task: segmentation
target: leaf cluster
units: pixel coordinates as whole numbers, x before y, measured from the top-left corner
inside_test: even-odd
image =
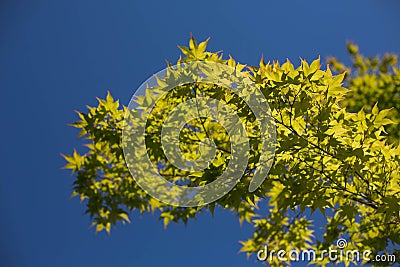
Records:
[[[260,128],[251,111],[241,99],[226,88],[210,84],[191,84],[177,87],[154,108],[146,126],[146,136],[147,154],[163,176],[173,182],[192,186],[205,184],[213,181],[223,172],[229,162],[230,140],[228,135],[218,123],[204,117],[189,122],[180,134],[180,148],[187,158],[197,159],[201,146],[212,140],[217,146],[216,156],[206,171],[199,173],[180,170],[169,163],[161,149],[160,126],[168,113],[181,102],[202,96],[218,99],[235,110],[246,127],[246,131],[251,138],[249,159],[246,170],[239,183],[229,194],[206,206],[185,208],[168,206],[150,197],[137,185],[127,169],[123,154],[121,137],[126,109],[108,94],[105,100],[99,99],[98,107],[88,107],[88,112],[78,112],[79,120],[72,125],[80,130],[79,136],[87,141],[87,152],[83,154],[74,151],[72,155],[66,155],[67,166],[74,174],[74,193],[84,202],[97,231],[108,230],[119,221],[129,221],[128,214],[136,210],[140,212],[156,212],[166,227],[171,222],[187,222],[201,212],[214,212],[215,207],[231,210],[242,222],[246,221],[255,227],[253,236],[242,242],[242,251],[250,255],[262,248],[264,244],[277,249],[315,249],[320,251],[333,245],[339,237],[348,237],[349,249],[371,250],[375,253],[398,253],[400,242],[400,151],[398,129],[399,114],[394,112],[398,105],[398,92],[400,76],[395,57],[388,55],[383,60],[366,58],[360,55],[355,45],[347,46],[354,62],[349,69],[334,59],[329,60],[333,69],[341,73],[336,76],[328,66],[323,69],[319,58],[310,63],[302,60],[297,68],[288,59],[285,63],[260,61],[259,66],[246,66],[237,62],[231,57],[223,60],[222,53],[206,52],[207,40],[198,44],[192,37],[188,47],[180,47],[183,55],[177,63],[201,60],[227,64],[248,75],[257,85],[267,99],[276,125],[277,141],[274,163],[267,178],[260,188],[252,193],[248,193],[248,186],[259,158]],[[314,212],[321,213],[325,221],[322,235],[315,236]],[[152,94],[136,99],[139,103],[152,100]],[[316,262],[323,266],[329,262]],[[158,83],[168,83],[168,78]],[[271,265],[283,264],[275,261]]]

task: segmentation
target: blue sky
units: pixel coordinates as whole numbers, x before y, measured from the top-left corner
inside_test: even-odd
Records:
[[[85,110],[85,104],[94,105],[96,96],[104,97],[108,90],[126,106],[135,89],[151,75],[165,67],[165,59],[174,62],[179,56],[177,45],[186,45],[191,31],[199,41],[211,36],[209,49],[223,50],[225,55],[232,54],[240,63],[257,64],[262,54],[269,60],[276,59],[282,61],[288,58],[297,64],[300,57],[310,60],[331,55],[346,61],[345,40],[352,40],[359,44],[363,53],[371,55],[393,52],[400,53],[399,15],[400,5],[396,0],[354,1],[160,1],[114,1],[2,0],[0,4],[0,88],[2,95],[1,141],[0,208],[0,266],[14,267],[21,266],[157,266],[258,266],[253,259],[247,260],[244,254],[237,253],[240,248],[238,241],[251,236],[251,226],[240,227],[238,221],[228,212],[218,211],[214,219],[209,215],[201,215],[187,226],[171,224],[166,231],[156,217],[149,215],[140,216],[133,214],[131,224],[118,227],[111,235],[95,234],[89,227],[89,218],[83,214],[84,208],[77,199],[69,199],[73,178],[68,171],[60,169],[65,164],[59,153],[70,153],[74,147],[80,147],[81,142],[76,137],[78,131],[66,125],[77,119],[73,110]]]

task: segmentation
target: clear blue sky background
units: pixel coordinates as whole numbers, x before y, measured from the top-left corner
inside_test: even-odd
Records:
[[[95,96],[104,97],[108,89],[126,105],[137,87],[152,74],[165,67],[165,59],[175,61],[179,55],[178,45],[187,45],[190,32],[201,41],[211,35],[210,46],[211,50],[223,50],[225,55],[231,54],[242,63],[258,64],[262,52],[268,60],[289,58],[297,64],[299,56],[309,60],[330,55],[346,60],[345,40],[353,40],[359,44],[363,53],[370,55],[381,54],[388,51],[400,53],[400,5],[396,0],[356,1],[161,1],[47,0],[1,0],[0,5],[0,48],[1,136],[0,209],[0,267],[105,266],[257,266],[254,259],[247,260],[244,254],[237,253],[240,248],[238,241],[250,237],[251,229],[248,225],[240,228],[237,219],[227,212],[218,211],[214,220],[208,215],[202,215],[187,226],[172,224],[166,231],[156,217],[149,215],[140,217],[134,214],[131,224],[118,227],[111,235],[95,234],[89,227],[89,218],[83,214],[84,208],[77,199],[70,200],[72,178],[69,172],[60,169],[65,164],[59,153],[70,153],[74,147],[80,146],[76,130],[67,126],[77,118],[73,110],[85,110],[85,104],[95,105]]]

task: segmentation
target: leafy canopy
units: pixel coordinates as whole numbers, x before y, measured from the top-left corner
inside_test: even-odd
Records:
[[[296,249],[317,249],[321,251],[333,245],[338,238],[344,237],[350,240],[347,249],[371,250],[375,253],[396,253],[399,260],[400,230],[400,154],[398,121],[400,117],[398,111],[400,75],[395,55],[387,55],[383,58],[363,58],[354,44],[347,45],[354,65],[349,68],[334,58],[328,59],[334,71],[341,73],[335,76],[329,67],[321,69],[320,58],[308,64],[304,59],[297,68],[288,59],[284,64],[260,62],[259,66],[246,66],[238,63],[231,57],[225,60],[220,53],[206,51],[207,40],[199,44],[191,37],[188,47],[180,47],[183,55],[177,63],[201,60],[227,64],[245,73],[255,82],[267,99],[276,125],[277,142],[274,162],[267,178],[259,189],[252,193],[247,190],[253,172],[247,171],[233,190],[215,202],[204,206],[187,208],[168,206],[147,195],[135,182],[127,169],[122,150],[122,131],[126,109],[108,93],[105,99],[98,99],[99,103],[97,107],[88,107],[88,112],[78,112],[79,120],[72,125],[80,130],[79,136],[86,141],[87,152],[81,154],[74,150],[73,154],[64,156],[68,163],[65,167],[72,170],[75,180],[73,184],[74,192],[85,203],[96,230],[110,232],[111,226],[121,222],[129,222],[128,214],[132,211],[157,213],[166,226],[172,221],[186,223],[201,212],[214,212],[215,206],[231,210],[239,219],[241,223],[245,221],[254,226],[254,234],[242,243],[242,251],[249,255],[260,250],[265,243],[271,248],[289,250]],[[166,160],[161,148],[159,133],[164,114],[156,110],[162,106],[166,110],[184,100],[201,96],[215,98],[232,107],[239,115],[252,139],[247,170],[251,170],[257,165],[260,130],[251,112],[237,96],[225,88],[210,84],[192,84],[178,87],[154,111],[146,127],[148,148],[147,152],[156,166],[161,165],[160,172],[165,178],[177,183],[191,185],[200,185],[213,181],[223,172],[229,162],[230,148],[230,138],[217,122],[204,118],[193,120],[180,133],[180,147],[187,158],[196,158],[201,142],[211,138],[217,146],[216,156],[205,172],[191,173],[174,168]],[[316,225],[323,226],[323,235],[314,236]],[[325,221],[315,222],[314,212],[321,213]],[[136,101],[145,101],[152,96],[147,95]],[[327,259],[316,263],[322,265],[328,264]],[[271,265],[280,264],[275,258]]]

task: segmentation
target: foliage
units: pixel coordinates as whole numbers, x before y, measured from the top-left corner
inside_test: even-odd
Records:
[[[356,112],[364,108],[364,110],[370,113],[375,103],[379,103],[380,108],[391,109],[389,116],[396,124],[392,124],[385,127],[391,142],[397,142],[400,138],[400,70],[398,66],[398,58],[396,54],[385,54],[382,59],[378,56],[372,57],[365,57],[359,53],[359,47],[352,43],[348,43],[347,47],[352,63],[350,67],[346,67],[345,65],[334,58],[328,58],[328,61],[334,70],[341,73],[346,72],[345,86],[350,89],[341,106],[347,106],[349,111]]]
[[[254,226],[254,235],[243,242],[241,251],[251,254],[258,251],[266,244],[271,248],[289,251],[293,249],[316,249],[320,251],[334,245],[339,236],[350,239],[348,249],[371,250],[375,253],[399,253],[400,238],[400,146],[387,138],[386,130],[391,131],[390,139],[399,139],[397,126],[392,126],[400,117],[389,108],[396,107],[400,77],[393,56],[387,56],[382,61],[366,59],[359,54],[355,46],[349,46],[354,65],[349,69],[336,60],[330,59],[333,69],[340,72],[347,70],[348,74],[333,75],[329,67],[321,69],[320,58],[309,64],[303,59],[297,69],[289,60],[282,65],[277,62],[265,63],[262,59],[259,66],[246,67],[231,59],[223,59],[221,54],[206,51],[207,41],[198,44],[192,37],[188,47],[180,47],[184,57],[177,62],[203,60],[228,64],[248,74],[259,87],[268,100],[276,124],[277,142],[275,160],[267,178],[260,188],[251,194],[247,191],[252,172],[246,172],[237,186],[227,195],[207,206],[185,208],[168,206],[150,197],[135,183],[125,164],[122,148],[121,134],[125,109],[108,94],[105,100],[99,99],[98,107],[90,107],[88,112],[78,112],[79,120],[72,125],[80,130],[79,136],[87,140],[88,151],[81,155],[75,150],[72,155],[66,155],[67,168],[72,170],[76,178],[74,182],[74,193],[86,203],[87,210],[97,231],[110,230],[118,221],[127,222],[130,211],[149,212],[157,211],[165,226],[172,221],[186,223],[200,212],[214,212],[215,206],[235,212],[241,222],[246,221]],[[218,145],[219,151],[208,171],[200,174],[189,174],[167,167],[162,170],[166,178],[176,182],[183,182],[194,185],[212,181],[224,170],[229,159],[229,141],[217,124],[200,118],[181,132],[182,141],[195,138],[180,147],[190,157],[196,157],[197,141],[211,137]],[[231,92],[213,85],[193,85],[179,87],[174,93],[187,98],[195,98],[199,94],[216,98],[230,105],[236,110],[243,105]],[[163,119],[154,113],[152,122],[148,124],[148,142],[152,142],[154,149],[148,149],[155,164],[164,160],[154,126]],[[257,161],[257,134],[256,130],[247,169],[253,168]],[[321,213],[327,222],[313,222],[314,212]],[[324,226],[323,235],[315,235],[315,224]],[[240,118],[251,124],[253,116],[246,112]],[[386,97],[386,91],[395,92],[393,97]],[[275,258],[271,265],[281,265]],[[328,261],[321,261],[316,264],[325,265]],[[175,101],[182,101],[183,97],[177,97]],[[350,90],[343,87],[344,81]]]

